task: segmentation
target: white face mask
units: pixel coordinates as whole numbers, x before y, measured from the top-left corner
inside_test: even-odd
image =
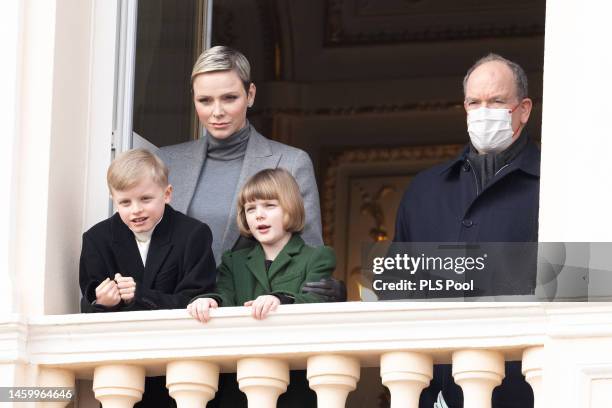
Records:
[[[484,107],[468,111],[467,116],[468,132],[472,143],[479,153],[498,153],[505,150],[512,144],[514,132],[512,128],[511,110],[506,108],[496,109]]]

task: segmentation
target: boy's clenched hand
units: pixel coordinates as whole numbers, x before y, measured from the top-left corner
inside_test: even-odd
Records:
[[[101,283],[96,288],[96,304],[101,305],[107,307],[114,307],[121,301],[121,297],[117,285],[117,283],[109,278],[107,278]]]
[[[115,281],[117,282],[117,286],[120,297],[125,303],[131,303],[134,299],[136,288],[136,283],[132,277],[124,277],[120,274],[118,272],[115,276]]]

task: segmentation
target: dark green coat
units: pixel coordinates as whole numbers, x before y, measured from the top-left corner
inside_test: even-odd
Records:
[[[242,306],[244,302],[254,299],[261,295],[280,293],[288,295],[295,299],[294,303],[311,303],[323,301],[317,295],[300,292],[305,282],[316,282],[325,277],[330,277],[335,268],[336,262],[334,251],[328,247],[311,247],[305,244],[300,235],[294,234],[290,240],[277,256],[271,265],[267,273],[265,269],[265,255],[262,247],[259,243],[254,247],[225,253],[222,258],[222,262],[219,267],[216,293],[212,296],[202,295],[198,297],[215,297],[221,300],[221,306]]]
[[[217,292],[198,296],[198,298],[208,297],[217,299],[221,306],[241,306],[247,301],[252,300],[261,295],[276,293],[282,293],[294,297],[296,303],[322,302],[321,298],[313,294],[302,293],[301,289],[305,282],[318,281],[322,278],[332,276],[336,263],[334,251],[328,247],[311,247],[305,244],[300,235],[294,235],[278,255],[266,273],[265,266],[265,257],[263,249],[259,243],[254,247],[224,253],[221,264],[218,269]],[[316,394],[309,387],[304,370],[290,372],[290,383],[286,392],[281,395],[276,406],[296,408],[316,407]],[[207,407],[220,408],[247,408],[247,398],[238,388],[236,374],[222,373],[220,377],[219,388],[214,400],[208,403]]]

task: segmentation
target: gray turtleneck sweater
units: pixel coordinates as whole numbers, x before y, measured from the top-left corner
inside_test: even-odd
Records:
[[[251,129],[251,125],[247,122],[246,126],[226,139],[216,139],[208,133],[206,134],[207,144],[206,160],[201,172],[191,204],[188,209],[187,215],[205,222],[210,227],[213,237],[212,249],[216,262],[220,263],[223,238],[227,227],[228,217],[228,212],[231,207],[234,194],[240,175]]]

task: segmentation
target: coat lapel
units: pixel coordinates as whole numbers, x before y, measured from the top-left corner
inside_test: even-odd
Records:
[[[170,207],[166,205],[163,217],[160,223],[156,226],[152,236],[151,241],[146,260],[146,264],[144,270],[144,276],[143,285],[147,288],[152,288],[155,278],[172,247],[171,242],[171,228],[173,220],[173,211]]]
[[[281,157],[281,154],[273,154],[269,141],[259,133],[251,126],[251,130],[243,164],[240,176],[234,192],[228,219],[226,230],[223,236],[222,247],[223,252],[231,249],[237,240],[240,234],[236,223],[237,205],[237,199],[241,188],[249,178],[258,172],[265,169],[277,167]]]
[[[118,269],[117,273],[119,273],[123,276],[129,276],[133,277],[135,281],[142,282],[144,272],[144,268],[136,242],[135,238],[132,232],[121,220],[118,214],[114,214],[112,221],[112,249],[117,259]]]
[[[265,270],[265,266],[264,262],[265,258],[262,247],[258,244],[251,250],[247,256],[247,260],[246,265],[250,272],[254,275],[256,279],[265,290],[267,292],[271,292],[271,288],[269,280]]]
[[[205,162],[207,146],[207,136],[189,144],[189,149],[184,152],[182,160],[179,158],[174,161],[170,175],[171,182],[177,191],[180,190],[181,194],[174,194],[173,199],[173,207],[182,213],[186,213],[192,200],[203,167]]]
[[[281,251],[271,265],[267,275],[269,280],[272,281],[273,277],[278,273],[286,268],[287,264],[291,262],[293,255],[300,253],[301,248],[304,244],[303,240],[298,236],[300,235],[294,234],[290,240]]]

